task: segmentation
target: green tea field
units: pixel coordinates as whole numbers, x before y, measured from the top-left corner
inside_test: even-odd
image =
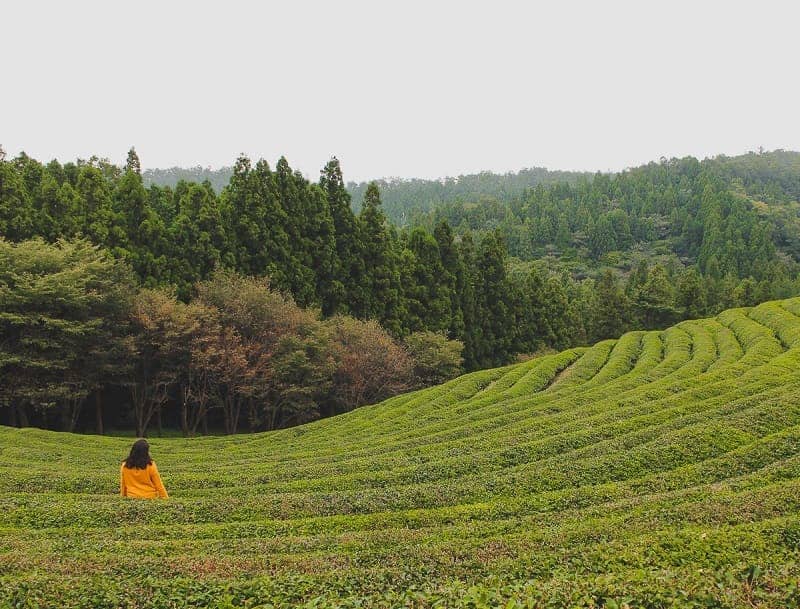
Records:
[[[800,607],[800,302],[799,298],[722,312],[717,318],[681,323],[665,331],[631,332],[619,338],[502,368],[471,373],[447,383],[303,426],[265,434],[185,439],[151,439],[151,450],[171,497],[167,500],[141,501],[119,498],[119,466],[132,440],[0,427],[0,607],[508,607],[665,607]]]

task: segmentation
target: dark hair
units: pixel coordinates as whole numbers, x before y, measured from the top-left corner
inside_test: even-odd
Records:
[[[124,464],[126,468],[133,469],[133,468],[144,469],[153,462],[149,454],[149,443],[144,439],[138,439],[133,445],[129,455],[125,460]]]

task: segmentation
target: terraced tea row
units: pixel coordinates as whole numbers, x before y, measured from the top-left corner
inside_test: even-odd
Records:
[[[786,607],[800,604],[800,367],[800,298],[725,312],[714,319],[685,322],[661,332],[631,332],[619,338],[502,368],[469,374],[437,387],[411,393],[331,419],[264,435],[152,440],[152,450],[172,497],[168,501],[136,502],[116,497],[118,466],[130,440],[2,428],[0,436],[0,608],[26,602],[33,606],[160,606],[507,606]]]

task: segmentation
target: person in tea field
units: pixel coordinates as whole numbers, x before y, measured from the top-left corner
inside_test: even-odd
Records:
[[[129,456],[122,462],[120,470],[120,493],[122,497],[145,498],[168,498],[167,492],[162,482],[156,464],[149,455],[149,443],[143,439],[139,439],[133,444]]]

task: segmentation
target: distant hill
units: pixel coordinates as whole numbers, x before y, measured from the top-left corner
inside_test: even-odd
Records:
[[[380,189],[384,209],[387,216],[397,225],[404,226],[410,223],[413,216],[433,210],[444,204],[458,202],[476,202],[496,200],[507,201],[521,197],[525,191],[540,184],[575,183],[581,178],[590,179],[595,174],[584,172],[554,171],[539,167],[501,174],[487,172],[443,178],[438,180],[412,179],[381,179],[376,181]],[[368,182],[348,182],[347,187],[352,196],[353,206],[356,211],[360,208]]]
[[[751,152],[747,154],[733,157],[721,155],[705,162],[722,175],[732,180],[739,180],[749,196],[772,203],[800,202],[800,152],[794,151],[776,150],[771,152]]]
[[[521,196],[526,189],[534,187],[538,184],[553,184],[561,182],[573,184],[580,178],[590,178],[594,174],[585,172],[553,171],[539,167],[501,174],[484,172],[432,180],[424,179],[404,179],[400,178],[375,180],[380,188],[384,212],[393,223],[402,226],[407,224],[412,214],[430,211],[441,204],[457,201],[480,200],[486,198],[505,200]],[[155,184],[162,186],[175,187],[180,180],[199,183],[208,180],[218,194],[228,183],[233,171],[232,166],[215,169],[198,166],[189,168],[174,167],[165,169],[149,169],[141,172],[146,185]],[[348,182],[347,188],[352,198],[352,206],[355,211],[359,210],[369,182]]]
[[[152,450],[171,498],[138,502],[117,497],[120,462],[132,440],[0,427],[2,567],[0,605],[4,607],[319,607],[494,607],[669,608],[798,607],[800,537],[800,298],[723,312],[714,318],[683,322],[664,331],[638,332],[510,366],[473,373],[443,384],[300,427],[263,434],[195,439],[151,438]]]
[[[545,185],[562,183],[574,185],[581,179],[591,180],[596,173],[550,170],[542,166],[502,174],[486,172],[430,180],[424,179],[385,178],[376,180],[380,189],[385,213],[392,222],[400,226],[412,223],[412,219],[446,204],[458,203],[509,202],[523,197],[526,190],[541,184]],[[769,203],[785,203],[800,201],[800,152],[778,150],[770,152],[753,152],[731,157],[722,155],[700,162],[727,180],[737,181],[750,197]],[[173,187],[181,180],[192,182],[209,181],[216,192],[220,192],[227,184],[232,174],[232,167],[213,168],[197,166],[189,168],[148,169],[142,172],[145,183]],[[368,182],[347,182],[347,188],[351,195],[353,209],[359,211]]]
[[[174,188],[179,181],[202,183],[206,181],[210,182],[215,191],[219,193],[228,183],[233,171],[231,166],[214,169],[207,167],[196,166],[189,168],[174,167],[165,169],[148,169],[142,171],[142,177],[146,186],[153,184]]]

